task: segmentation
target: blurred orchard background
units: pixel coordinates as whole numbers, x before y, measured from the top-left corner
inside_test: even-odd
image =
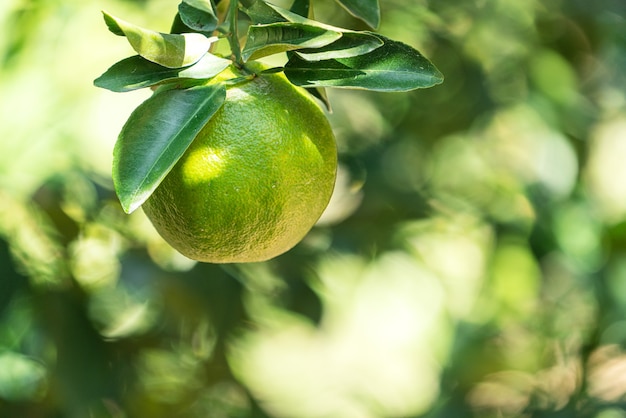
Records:
[[[92,81],[116,61],[133,53],[128,45],[106,31],[100,8],[150,29],[168,31],[177,0],[1,0],[0,15],[0,417],[77,417],[267,417],[271,418],[626,417],[626,3],[622,0],[383,0],[381,33],[419,48],[446,75],[445,83],[432,89],[394,94],[341,90],[329,90],[341,164],[335,196],[318,226],[291,252],[265,263],[241,265],[198,264],[179,256],[163,242],[140,211],[125,216],[114,194],[110,174],[112,148],[123,122],[149,92],[117,94],[92,87]],[[330,0],[317,0],[317,20],[356,29],[367,29]]]

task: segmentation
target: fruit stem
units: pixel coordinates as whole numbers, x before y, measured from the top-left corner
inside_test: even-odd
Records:
[[[239,43],[238,32],[238,0],[230,0],[229,16],[230,24],[230,33],[228,37],[232,53],[233,53],[236,66],[242,67],[244,63],[243,62],[241,54],[241,48]]]

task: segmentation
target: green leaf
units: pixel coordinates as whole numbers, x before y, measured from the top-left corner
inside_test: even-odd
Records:
[[[341,37],[341,33],[314,26],[299,23],[283,22],[261,25],[251,25],[248,29],[247,41],[241,55],[246,60],[251,57],[256,58],[282,52],[303,48],[318,48],[329,44]]]
[[[210,79],[229,66],[233,62],[207,53],[203,58],[192,66],[181,68],[167,68],[147,60],[140,56],[133,56],[120,61],[112,66],[93,82],[96,86],[116,92],[126,92],[152,86],[161,83],[178,79]]]
[[[299,15],[307,18],[311,18],[311,15],[313,10],[311,7],[311,0],[294,0],[294,1],[290,9],[290,11]]]
[[[136,26],[103,12],[105,21],[111,32],[126,37],[133,48],[138,54],[148,60],[170,68],[178,68],[190,65],[198,61],[208,50],[211,44],[217,38],[210,38],[198,33],[166,34],[145,29]]]
[[[103,11],[102,11],[104,18],[106,24],[110,32],[111,32],[116,35],[124,37],[127,35],[125,33],[119,24],[117,19]]]
[[[346,9],[349,13],[363,21],[373,28],[377,28],[380,23],[380,9],[378,0],[337,0],[338,3]]]
[[[183,0],[178,7],[178,12],[183,23],[188,27],[196,31],[209,34],[214,31],[218,23],[218,18],[215,10],[210,0]]]
[[[246,13],[250,18],[253,24],[268,24],[280,22],[285,22],[288,20],[262,0],[251,0],[248,5],[243,1],[239,4],[245,14]]]
[[[327,95],[326,88],[316,87],[312,88],[306,89],[307,92],[322,102],[328,111],[332,113],[332,109],[330,101]]]
[[[311,62],[302,59],[295,54],[291,56],[284,69],[285,76],[294,84],[305,87],[332,87],[362,89],[378,91],[407,91],[419,88],[427,88],[443,82],[443,76],[433,64],[416,50],[405,44],[382,37],[384,45],[366,54],[348,58],[343,58]]]
[[[257,2],[262,3],[262,1],[258,0],[239,0],[239,5],[243,7],[244,8],[248,8],[253,7],[253,5]],[[219,0],[217,2],[219,5]]]
[[[225,99],[225,87],[220,84],[197,87],[184,90],[174,89],[155,94],[135,109],[122,129],[114,149],[113,178],[115,189],[124,211],[130,213],[139,207],[153,192],[184,153],[195,137],[222,105]]]
[[[345,29],[334,27],[330,25],[325,24],[312,19],[309,19],[291,11],[272,4],[267,3],[265,6],[272,10],[286,20],[293,23],[300,23],[336,31],[340,32],[345,30]]]
[[[370,52],[382,46],[384,43],[380,38],[370,33],[364,32],[343,32],[342,37],[330,44],[316,49],[303,49],[294,52],[307,61],[316,61],[341,58],[347,58],[365,54]]]
[[[193,30],[185,25],[180,16],[180,13],[176,13],[171,26],[170,30],[170,34],[179,34],[193,32]]]
[[[299,23],[335,31],[340,32],[345,31],[345,29],[335,27],[307,18],[302,15],[260,0],[256,0],[248,7],[242,9],[251,19],[254,24],[267,24],[281,22]],[[294,2],[294,7],[297,6]]]

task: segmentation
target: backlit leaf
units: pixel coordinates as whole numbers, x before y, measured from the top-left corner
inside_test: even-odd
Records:
[[[222,105],[225,99],[225,86],[217,85],[194,87],[186,90],[174,89],[155,94],[135,109],[122,129],[114,149],[113,178],[115,189],[124,211],[130,213],[139,207],[149,197],[180,158],[202,128]]]
[[[370,33],[364,32],[343,32],[342,37],[332,43],[322,47],[314,49],[303,49],[295,52],[302,58],[308,61],[316,61],[340,58],[346,58],[366,54],[383,45],[384,43],[380,38]]]
[[[301,15],[275,5],[267,3],[265,6],[272,10],[283,18],[290,22],[295,23],[299,23],[306,24],[312,26],[316,26],[327,29],[341,32],[345,30],[345,29],[335,27],[319,22],[315,20],[306,18]]]
[[[245,13],[249,16],[253,24],[267,24],[288,21],[284,17],[263,1],[259,0],[251,0],[249,3],[241,1],[240,6]]]
[[[340,32],[345,30],[345,29],[334,27],[303,16],[294,12],[260,0],[257,0],[247,8],[244,8],[245,13],[250,17],[255,24],[265,24],[281,22],[299,23],[335,31]]]
[[[348,58],[341,58],[311,62],[302,59],[293,53],[284,69],[285,75],[293,84],[305,87],[332,87],[362,89],[381,91],[405,91],[432,86],[443,82],[443,76],[433,64],[416,50],[409,46],[400,42],[390,40],[381,36],[384,45],[366,54]]]
[[[318,48],[329,44],[341,37],[341,33],[314,26],[298,23],[281,22],[263,25],[253,25],[249,27],[247,39],[242,55],[244,59],[253,58],[257,58],[275,53],[304,48]]]
[[[293,24],[300,24],[315,27],[329,31],[341,33],[342,37],[332,43],[325,46],[318,46],[310,48],[298,48],[297,51],[302,58],[313,61],[335,58],[346,58],[367,53],[383,45],[383,41],[375,34],[367,32],[361,32],[353,31],[325,24],[305,17],[292,11],[258,0],[251,7],[255,13],[259,13],[262,19],[274,23],[279,22],[285,25],[289,22]],[[298,10],[296,2],[292,5]],[[300,4],[301,11],[306,10]],[[283,49],[275,52],[282,52],[287,49]],[[295,50],[293,47],[288,50]]]
[[[177,79],[208,79],[214,77],[231,64],[230,60],[224,59],[207,53],[201,60],[191,66],[182,68],[168,68],[149,61],[140,56],[133,56],[120,61],[112,66],[107,71],[94,81],[95,86],[118,92],[125,92],[155,85],[164,82]]]
[[[126,36],[130,44],[137,53],[148,60],[170,68],[178,68],[190,65],[198,61],[208,50],[211,44],[217,38],[210,38],[198,33],[166,34],[141,28],[103,12],[104,18],[110,31],[118,35]]]

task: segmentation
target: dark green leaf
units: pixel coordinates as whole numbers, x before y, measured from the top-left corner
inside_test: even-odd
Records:
[[[308,61],[316,61],[341,58],[347,58],[365,54],[370,52],[384,44],[380,38],[370,33],[364,32],[343,32],[342,37],[330,44],[316,49],[303,49],[295,52],[302,58]]]
[[[290,9],[290,11],[306,18],[311,18],[313,17],[309,14],[312,13],[311,3],[311,0],[294,0],[294,1]]]
[[[337,0],[337,2],[345,8],[349,13],[363,21],[373,28],[378,28],[380,21],[380,9],[378,0]]]
[[[281,67],[271,67],[263,70],[258,74],[274,74],[281,73],[285,70],[284,69],[281,65]]]
[[[141,28],[136,26],[103,12],[106,24],[112,32],[116,34],[126,36],[133,49],[141,56],[151,61],[169,68],[178,68],[190,65],[198,61],[208,50],[211,44],[217,38],[208,38],[201,34],[196,33],[174,34],[165,34]]]
[[[210,34],[217,26],[218,20],[216,12],[209,0],[183,0],[178,7],[179,14],[182,21],[186,26],[196,31]]]
[[[281,22],[299,23],[339,32],[345,31],[345,29],[335,27],[319,22],[315,20],[309,19],[291,11],[260,0],[257,0],[247,8],[244,8],[244,12],[249,16],[254,24],[267,24]]]
[[[258,0],[239,0],[239,5],[243,7],[245,9],[252,7],[256,2],[262,3],[262,1]],[[219,0],[217,3],[219,4]]]
[[[242,53],[244,61],[251,57],[256,58],[281,52],[303,48],[317,48],[331,43],[341,37],[341,33],[314,26],[298,23],[281,22],[263,25],[253,25],[248,28],[248,34],[246,43]]]
[[[171,34],[179,34],[193,32],[193,30],[185,25],[181,18],[179,13],[176,13],[171,26],[170,31]]]
[[[203,58],[192,66],[181,68],[167,68],[147,60],[140,56],[133,56],[120,61],[112,66],[107,71],[94,81],[95,86],[117,92],[125,92],[155,85],[160,83],[177,79],[210,79],[219,73],[231,64],[230,60],[217,57],[211,54],[207,53]]]
[[[443,76],[433,64],[416,50],[405,44],[382,37],[384,45],[367,54],[349,58],[334,59],[312,62],[304,60],[293,54],[286,65],[284,71],[288,79],[294,84],[305,87],[333,87],[363,89],[379,91],[406,91],[421,88],[426,88],[443,82]]]
[[[258,0],[257,0],[252,7],[256,12],[261,11],[259,15],[262,20],[266,20],[261,24],[278,23],[287,24],[288,21],[294,24],[300,24],[342,34],[342,37],[347,36],[346,40],[342,42],[340,37],[338,43],[333,43],[333,47],[329,47],[324,51],[328,52],[333,51],[326,59],[315,55],[313,49],[309,50],[311,60],[329,59],[334,53],[338,56],[353,56],[366,53],[382,45],[382,41],[374,33],[353,31],[329,25],[310,19],[304,17],[289,10]]]
[[[286,20],[293,23],[299,23],[341,33],[342,37],[333,43],[326,46],[308,50],[304,50],[298,49],[298,53],[302,52],[301,57],[307,60],[316,61],[327,59],[340,58],[347,58],[368,53],[383,45],[384,42],[375,34],[369,32],[353,31],[328,25],[302,16],[293,12],[268,3],[265,7],[272,10]]]
[[[149,197],[180,158],[202,128],[222,105],[225,99],[225,89],[221,84],[183,89],[168,90],[154,95],[139,106],[131,115],[122,129],[114,149],[113,178],[115,189],[125,212],[130,213],[139,207]]]

